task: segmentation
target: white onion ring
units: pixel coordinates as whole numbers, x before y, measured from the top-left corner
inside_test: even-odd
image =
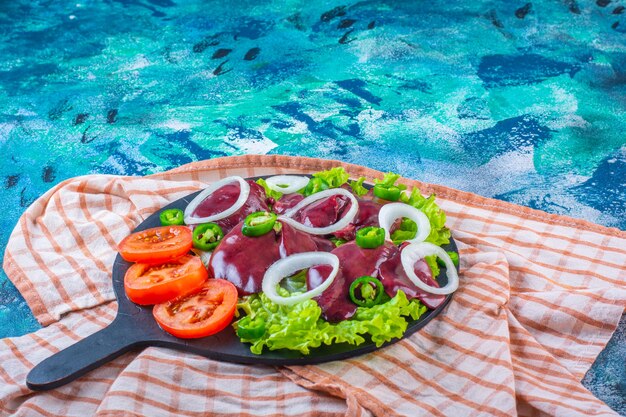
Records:
[[[244,205],[248,198],[250,191],[250,186],[241,176],[232,176],[220,180],[212,184],[205,189],[188,204],[184,212],[184,220],[187,225],[191,225],[216,221],[228,217],[236,212]],[[216,214],[202,218],[193,216],[193,214],[196,209],[207,197],[220,188],[233,182],[239,182],[240,186],[240,192],[239,196],[233,205],[225,210]]]
[[[267,270],[262,281],[262,290],[269,299],[273,302],[280,305],[292,305],[309,299],[318,296],[330,286],[334,280],[339,270],[339,258],[334,254],[327,252],[305,252],[292,255],[281,259],[272,264]],[[303,269],[322,264],[329,264],[333,268],[328,278],[320,285],[313,289],[302,294],[286,297],[279,295],[276,288],[282,279],[286,278]]]
[[[296,192],[305,187],[309,183],[309,178],[303,176],[287,175],[278,175],[267,178],[265,181],[267,185],[271,190],[285,194],[291,194]],[[287,187],[281,187],[281,185],[287,185]]]
[[[456,268],[449,255],[440,247],[431,243],[423,242],[419,243],[413,243],[403,248],[401,252],[401,260],[404,271],[412,282],[414,284],[422,290],[429,293],[439,295],[446,295],[455,291],[458,287],[459,283],[459,279]],[[446,274],[449,282],[444,287],[438,288],[430,286],[423,282],[414,272],[414,266],[417,261],[429,255],[435,255],[444,261],[446,268]]]
[[[415,238],[405,241],[411,243],[416,243],[423,242],[429,235],[431,231],[431,226],[428,217],[420,210],[410,205],[403,203],[390,203],[383,206],[379,212],[379,224],[385,231],[385,236],[387,240],[390,240],[390,231],[392,226],[396,219],[404,217],[408,218],[416,222],[417,226],[417,232]]]
[[[288,224],[297,229],[313,235],[326,235],[341,230],[349,225],[354,219],[358,211],[358,202],[352,193],[347,190],[339,188],[322,191],[314,194],[302,200],[295,206],[287,211],[277,219]],[[330,197],[336,195],[341,195],[349,198],[351,202],[350,210],[338,221],[332,225],[324,227],[310,227],[298,222],[292,218],[293,215],[306,206],[319,200]]]

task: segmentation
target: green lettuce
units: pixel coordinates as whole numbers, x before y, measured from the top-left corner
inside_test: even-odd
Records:
[[[407,240],[413,239],[417,233],[417,226],[416,222],[408,218],[403,218],[401,222],[399,227],[391,235],[391,239],[396,246]]]
[[[349,182],[349,184],[355,194],[360,197],[368,193],[368,189],[363,186],[363,182],[365,181],[365,177],[361,177],[356,181],[353,180]]]
[[[307,269],[303,269],[294,275],[286,278],[282,280],[280,284],[282,288],[286,289],[289,293],[293,293],[300,292],[302,293],[307,291],[306,278],[307,273]]]
[[[374,184],[378,185],[379,184],[387,188],[394,186],[402,190],[406,190],[406,185],[402,184],[395,184],[397,180],[401,178],[401,175],[392,172],[388,172],[384,174],[384,175],[382,180],[376,179],[374,180]]]
[[[255,182],[264,188],[266,196],[269,198],[273,198],[275,200],[279,200],[282,196],[283,194],[279,192],[270,189],[265,180],[266,179],[260,178]]]
[[[330,188],[337,188],[343,185],[348,182],[349,175],[343,167],[336,167],[329,170],[323,171],[318,172],[313,174],[312,173],[313,177],[319,178],[323,180],[328,184]]]
[[[429,255],[431,256],[426,256],[424,259],[430,268],[432,272],[433,279],[436,281],[440,271],[439,263],[437,261],[437,256],[435,255]]]
[[[409,300],[401,290],[394,297],[384,304],[367,308],[359,307],[352,319],[330,324],[322,318],[322,310],[314,300],[309,300],[290,306],[277,305],[267,298],[263,292],[242,298],[237,308],[243,310],[252,320],[259,316],[265,323],[265,334],[256,340],[241,339],[241,341],[251,343],[250,351],[260,355],[265,347],[270,350],[283,349],[295,350],[307,355],[311,348],[338,343],[347,343],[359,345],[365,342],[368,336],[378,347],[392,339],[402,337],[408,325],[408,319],[417,320],[428,309],[418,300]],[[279,294],[286,296],[290,293],[283,288],[278,288]],[[237,322],[233,325],[236,329]]]
[[[428,197],[423,197],[418,188],[413,188],[410,195],[403,194],[401,198],[402,202],[410,205],[422,211],[429,219],[431,226],[431,232],[425,241],[441,246],[449,243],[451,234],[449,229],[445,226],[446,216],[443,210],[435,203],[435,196],[433,193]]]
[[[408,319],[416,320],[429,309],[417,299],[408,300],[404,292],[399,290],[396,295],[386,303],[367,308],[359,307],[351,320],[340,322],[335,327],[361,327],[365,329],[377,347],[393,339],[402,337],[408,325]]]

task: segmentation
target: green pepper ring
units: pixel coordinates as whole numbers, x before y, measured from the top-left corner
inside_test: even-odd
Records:
[[[242,234],[249,237],[255,237],[263,235],[272,230],[277,220],[277,214],[265,211],[258,211],[247,216],[242,227]]]
[[[175,208],[167,209],[162,211],[159,215],[160,222],[162,226],[179,225],[184,225],[184,213],[181,209]]]
[[[373,226],[370,226],[359,229],[356,233],[355,240],[357,245],[362,248],[369,249],[376,248],[384,244],[385,240],[385,230],[382,228]]]
[[[370,276],[362,276],[354,281],[351,285],[349,290],[349,294],[352,301],[359,306],[366,307],[371,307],[380,304],[383,298],[384,290],[383,286],[380,280]],[[371,284],[375,284],[376,295],[374,299],[359,299],[355,293],[358,288],[364,285],[369,285]]]
[[[205,223],[195,227],[193,231],[193,246],[198,249],[205,251],[210,251],[214,249],[221,241],[224,236],[223,231],[220,226],[215,223]],[[214,241],[210,241],[212,237],[216,237]],[[207,235],[207,231],[210,231],[210,235]]]
[[[258,317],[251,319],[249,315],[240,320],[237,324],[237,329],[236,333],[239,338],[249,340],[255,340],[260,338],[264,335],[266,330],[265,326],[265,322],[262,318]]]

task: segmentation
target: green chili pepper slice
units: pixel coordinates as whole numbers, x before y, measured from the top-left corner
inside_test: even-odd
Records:
[[[376,278],[369,276],[362,276],[353,282],[350,287],[349,292],[351,300],[357,305],[363,307],[371,307],[380,304],[383,298],[384,290],[382,283]]]
[[[160,221],[162,226],[179,225],[184,225],[184,212],[180,209],[168,209],[161,212],[159,216]]]
[[[376,248],[384,244],[385,238],[385,229],[378,227],[370,226],[363,228],[359,229],[356,234],[356,243],[359,247],[369,249]]]
[[[264,211],[260,211],[251,214],[246,217],[242,228],[242,234],[249,237],[254,237],[263,235],[272,230],[276,222],[277,217],[276,214]]]
[[[204,251],[211,251],[217,246],[224,236],[224,234],[220,226],[214,223],[204,223],[194,228],[193,233],[193,246],[198,249]]]
[[[252,320],[249,315],[237,322],[237,336],[241,339],[251,340],[255,340],[260,338],[264,335],[266,330],[265,321],[260,317],[256,317]]]
[[[329,184],[324,180],[320,178],[314,178],[310,179],[308,183],[304,189],[304,196],[306,197],[321,191],[329,189]]]
[[[376,184],[373,189],[373,193],[375,196],[385,200],[392,201],[397,201],[400,199],[402,191],[399,187],[395,186],[387,186],[383,184]]]
[[[450,257],[454,265],[457,267],[459,266],[459,257],[458,253],[450,251],[447,251],[447,253]],[[445,267],[445,265],[444,261],[439,258],[437,258],[437,262],[441,267]]]

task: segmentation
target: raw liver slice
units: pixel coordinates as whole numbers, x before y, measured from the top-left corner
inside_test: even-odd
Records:
[[[225,234],[229,232],[249,214],[259,211],[268,211],[267,199],[263,188],[251,180],[247,181],[250,186],[250,193],[244,205],[236,212],[230,216],[214,222],[221,227]],[[239,196],[240,191],[240,187],[238,183],[232,183],[221,187],[201,202],[192,214],[197,217],[207,217],[223,211],[233,205]]]
[[[373,249],[363,249],[354,242],[349,242],[330,252],[338,256],[340,263],[339,271],[333,282],[316,300],[320,306],[326,319],[332,323],[350,318],[356,310],[357,306],[349,299],[349,287],[355,279],[367,275],[378,278],[380,265],[399,251],[392,243],[386,242],[383,246]],[[307,274],[307,287],[311,289],[316,287],[322,283],[330,273],[330,267],[325,265],[310,268]]]
[[[297,230],[286,224],[282,224],[279,234],[273,230],[261,236],[255,237],[244,236],[241,231],[243,222],[236,226],[225,236],[212,255],[208,267],[210,276],[228,280],[236,286],[240,296],[256,293],[262,291],[262,279],[268,267],[281,258],[297,253],[322,250],[327,249],[312,236]]]

